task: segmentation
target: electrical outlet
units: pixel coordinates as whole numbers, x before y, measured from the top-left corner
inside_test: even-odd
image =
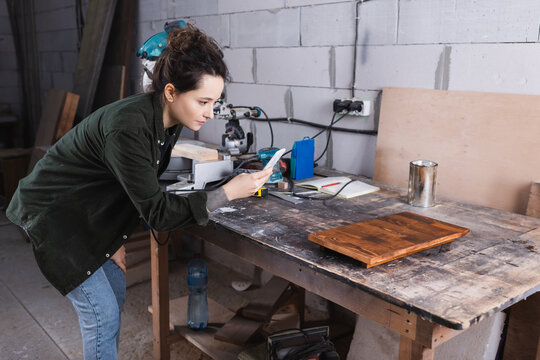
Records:
[[[333,112],[340,114],[346,114],[354,116],[369,116],[371,112],[371,100],[362,100],[354,98],[346,98],[344,99],[335,99],[333,103]]]

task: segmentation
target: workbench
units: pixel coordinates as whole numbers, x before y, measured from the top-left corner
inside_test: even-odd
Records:
[[[294,205],[272,196],[237,200],[210,214],[210,222],[206,227],[192,226],[181,231],[213,244],[245,260],[379,324],[400,334],[399,359],[432,359],[436,347],[496,313],[519,305],[521,315],[511,319],[507,337],[507,348],[526,349],[539,357],[538,331],[540,292],[540,219],[440,198],[438,204],[430,208],[411,207],[406,202],[406,189],[357,178],[380,187],[380,191],[346,200],[337,198],[327,201],[304,200],[302,204]],[[307,234],[403,211],[408,211],[471,229],[469,234],[450,243],[367,269],[355,260],[321,248],[307,240]],[[169,359],[169,345],[179,336],[169,331],[169,315],[167,247],[160,247],[152,240],[152,292],[154,347],[154,359]],[[168,234],[160,232],[159,236],[162,242]],[[532,320],[533,334],[527,329]],[[506,359],[520,358],[505,354]]]

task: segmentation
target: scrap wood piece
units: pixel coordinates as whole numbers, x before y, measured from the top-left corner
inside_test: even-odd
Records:
[[[245,318],[237,314],[215,333],[214,339],[242,346],[248,343],[262,328],[265,323],[264,321],[254,320]]]
[[[540,218],[540,182],[532,182],[531,186],[526,213],[527,216],[530,216]]]
[[[66,92],[65,100],[62,109],[60,116],[57,123],[55,136],[53,140],[53,143],[57,141],[69,131],[70,131],[73,126],[74,121],[80,97],[79,95],[70,92]]]
[[[187,143],[177,143],[173,148],[171,156],[174,157],[183,157],[195,160],[202,161],[209,161],[218,160],[218,153],[216,149],[210,149],[205,147]]]
[[[66,98],[67,91],[52,88],[48,89],[41,116],[35,141],[34,146],[49,146],[53,145],[58,123],[63,111]]]
[[[290,283],[284,279],[274,276],[264,287],[258,290],[257,296],[244,307],[239,310],[237,314],[220,329],[215,335],[216,339],[238,345],[245,345],[259,333],[265,323],[269,321],[271,317],[284,300],[291,296],[292,291],[286,291],[290,289]]]
[[[290,283],[288,281],[274,275],[261,289],[259,289],[255,299],[251,300],[248,305],[241,309],[240,308],[240,313],[243,317],[257,320],[268,321],[284,300],[292,295],[292,293],[287,291],[289,288]]]
[[[77,121],[82,120],[91,112],[95,94],[102,66],[116,5],[117,0],[94,0],[89,2],[87,11],[86,22],[84,27],[79,56],[75,72],[74,79],[73,92],[80,95],[80,103],[77,110]]]

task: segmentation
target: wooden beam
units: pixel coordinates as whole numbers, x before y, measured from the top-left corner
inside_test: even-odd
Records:
[[[404,336],[400,336],[399,351],[399,360],[433,360],[434,350],[429,349],[414,341]]]
[[[170,350],[168,341],[169,333],[169,294],[168,271],[168,250],[167,246],[161,246],[152,238],[152,234],[150,231],[151,253],[151,266],[152,298],[152,305],[153,311],[152,315],[153,327],[153,360],[169,360],[170,356]],[[166,241],[167,233],[156,233],[160,242]]]
[[[56,131],[53,141],[54,144],[57,141],[69,131],[72,129],[80,96],[74,93],[66,92],[64,104],[61,111],[60,116],[57,122]]]
[[[63,111],[67,92],[59,89],[49,88],[47,93],[35,141],[34,146],[50,146],[54,144],[58,123]]]
[[[533,182],[531,185],[526,213],[526,215],[538,218],[540,218],[540,182]]]
[[[80,103],[77,110],[77,122],[86,117],[91,111],[107,45],[111,26],[117,0],[93,0],[89,2],[87,13],[86,22],[84,29],[82,41],[74,78],[73,92],[80,95]]]
[[[524,359],[533,359],[538,356],[540,349],[540,293],[536,293],[509,308],[508,313],[509,318],[507,335],[504,350],[503,360]]]

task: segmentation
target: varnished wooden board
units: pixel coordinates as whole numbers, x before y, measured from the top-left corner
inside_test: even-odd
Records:
[[[365,263],[367,268],[450,242],[469,233],[468,229],[409,212],[402,212],[394,214],[309,234],[307,239],[320,245]]]

